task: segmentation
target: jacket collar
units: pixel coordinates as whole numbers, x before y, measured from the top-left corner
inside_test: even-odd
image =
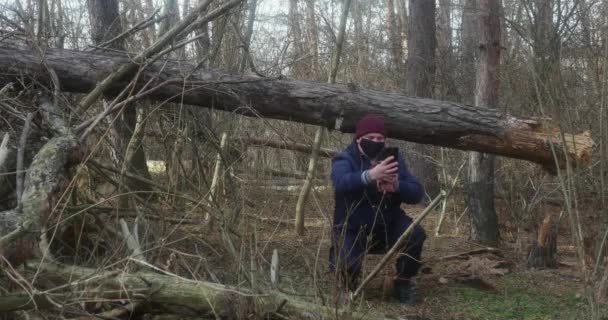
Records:
[[[347,147],[347,151],[355,162],[361,166],[363,167],[367,167],[371,166],[371,162],[368,157],[361,153],[359,150],[356,140],[352,140],[354,141]]]

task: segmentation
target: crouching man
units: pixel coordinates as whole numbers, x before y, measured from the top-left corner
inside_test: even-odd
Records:
[[[342,152],[333,159],[331,177],[335,193],[335,206],[332,233],[332,245],[329,259],[331,271],[337,276],[342,290],[354,291],[360,279],[363,259],[366,253],[386,253],[413,221],[400,207],[401,203],[415,204],[422,200],[424,193],[423,188],[414,176],[410,174],[402,157],[398,155],[381,159],[385,146],[386,132],[383,118],[377,115],[369,114],[357,122],[355,140]],[[421,226],[417,226],[407,244],[402,248],[396,264],[397,277],[394,281],[394,289],[393,296],[401,303],[413,305],[416,300],[414,278],[420,266],[421,253],[426,236]]]

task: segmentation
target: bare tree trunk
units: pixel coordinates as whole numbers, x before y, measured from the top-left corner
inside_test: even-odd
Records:
[[[179,10],[178,0],[164,0],[164,7],[163,14],[167,17],[162,21],[160,29],[160,36],[164,34],[180,21],[180,17]],[[176,50],[173,54],[179,59],[185,59],[185,48],[183,47]],[[177,37],[173,39],[173,43],[178,42],[182,39]]]
[[[477,48],[479,35],[478,36],[477,13],[478,8],[477,1],[479,0],[464,0],[465,2],[462,12],[461,53],[462,51],[461,64],[462,75],[460,79],[461,96],[463,97],[464,103],[470,104],[474,104],[475,80],[476,82],[475,75]]]
[[[150,27],[148,27],[140,32],[142,48],[146,48],[150,46],[152,43],[152,38],[151,40],[152,35],[150,31]],[[144,8],[141,0],[138,0],[133,3],[135,7],[138,21],[142,21],[148,17],[146,10]]]
[[[469,164],[466,201],[471,215],[471,240],[490,246],[496,246],[498,242],[498,224],[494,204],[494,155],[472,152],[469,155]],[[499,0],[479,0],[478,20],[479,48],[479,58],[477,66],[477,74],[475,98],[475,106],[498,107],[499,83],[500,43],[500,5]]]
[[[201,37],[196,42],[196,52],[198,60],[204,60],[203,67],[209,67],[211,59],[211,40],[209,34],[209,23],[203,23],[195,32],[197,37]],[[208,130],[213,131],[212,113],[210,110],[198,108],[190,110],[195,117],[195,124],[192,128],[194,131],[193,144],[199,135],[203,137],[207,136],[207,131],[202,128],[207,128]],[[198,5],[206,0],[198,0]],[[200,14],[205,15],[208,10],[206,10]]]
[[[405,2],[407,0],[395,0],[396,4],[396,7],[399,24],[399,29],[401,34],[402,46],[404,48],[407,44],[407,33],[408,17]]]
[[[291,31],[290,36],[293,48],[292,55],[292,61],[293,67],[292,76],[295,78],[305,78],[304,69],[305,71],[305,66],[303,66],[302,59],[304,52],[302,41],[302,34],[300,24],[300,17],[298,7],[298,0],[289,0],[289,22]]]
[[[164,34],[173,26],[180,20],[179,13],[179,9],[178,5],[177,0],[164,0],[163,6],[164,6],[163,10],[163,14],[165,18],[162,22],[160,28],[160,35]]]
[[[252,57],[250,51],[250,45],[254,26],[256,9],[257,5],[257,0],[249,0],[248,2],[249,10],[247,20],[247,28],[245,32],[243,41],[244,41],[239,69],[239,72],[244,72],[247,62],[249,62],[250,66],[254,66],[253,61],[251,61]],[[255,68],[253,67],[250,69],[255,70]]]
[[[422,98],[431,98],[433,94],[433,84],[434,80],[436,39],[435,34],[435,0],[409,0],[408,52],[405,93],[410,96]],[[428,196],[432,198],[439,193],[440,188],[436,165],[433,161],[434,155],[433,149],[428,146],[418,144],[412,146],[409,153],[411,172],[420,179]]]
[[[392,62],[394,69],[399,78],[403,77],[402,47],[401,32],[398,21],[395,15],[394,0],[386,0],[387,19],[388,31],[390,41]]]
[[[209,54],[209,66],[213,67],[217,66],[217,58],[219,53],[221,49],[221,46],[225,36],[227,23],[228,19],[227,17],[221,17],[213,22],[212,27],[212,46],[211,51]]]
[[[129,172],[143,177],[149,179],[150,175],[147,166],[145,153],[140,141],[132,141],[131,146],[132,151],[128,150],[137,124],[137,108],[131,107],[127,107],[112,124],[110,134],[112,145],[112,152],[115,163],[118,168],[124,168]],[[87,0],[93,40],[95,44],[100,44],[119,35],[122,30],[117,0]],[[148,190],[147,186],[140,182],[128,179],[126,181],[130,189],[135,190]],[[124,40],[121,39],[110,44],[109,47],[120,50],[125,50]],[[127,154],[133,155],[128,157]]]
[[[64,23],[64,11],[62,3],[63,0],[57,0],[56,3],[57,6],[56,11],[56,16],[54,20],[55,26],[54,25],[55,46],[58,48],[64,48],[65,39],[66,37],[66,33]]]
[[[353,7],[353,12],[355,35],[354,34],[356,52],[357,70],[363,74],[367,68],[367,63],[369,55],[368,48],[367,38],[364,31],[363,26],[363,0],[354,0]]]
[[[321,75],[321,70],[319,62],[318,43],[318,32],[315,11],[315,0],[306,0],[306,13],[307,35],[308,39],[309,52],[312,56],[311,59],[312,63],[311,64],[312,72],[311,79],[318,81]]]
[[[196,31],[196,35],[201,37],[196,41],[197,47],[197,55],[199,59],[203,59],[206,56],[210,54],[211,42],[209,35],[208,23],[203,23]],[[203,66],[209,66],[210,57],[207,57],[207,61]],[[204,1],[206,0],[199,0],[199,3]],[[203,15],[207,12],[203,12],[202,15]]]
[[[455,65],[454,61],[452,39],[453,30],[451,26],[452,22],[452,16],[453,0],[439,0],[439,16],[437,24],[437,37],[438,41],[437,46],[437,86],[438,96],[446,100],[459,101],[457,86],[458,82],[454,78]]]
[[[91,28],[91,36],[94,44],[100,44],[119,35],[122,31],[118,4],[118,0],[87,0],[87,4]],[[119,40],[110,45],[109,47],[120,50],[125,50],[124,40]]]

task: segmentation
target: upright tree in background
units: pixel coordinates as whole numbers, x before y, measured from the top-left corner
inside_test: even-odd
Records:
[[[363,19],[364,14],[363,11],[364,0],[353,0],[353,21],[355,34],[354,35],[355,42],[354,46],[356,51],[355,56],[357,65],[355,69],[357,72],[357,74],[364,74],[365,70],[370,66],[368,65],[369,59],[369,48],[368,37],[365,35]]]
[[[293,68],[292,73],[300,77],[304,76],[304,67],[302,59],[304,52],[302,41],[302,35],[300,23],[300,16],[298,8],[298,0],[289,0],[289,13],[290,35],[292,50],[292,64]]]
[[[163,14],[165,17],[162,21],[160,27],[160,35],[165,33],[180,21],[180,17],[178,0],[164,0],[163,9]],[[181,59],[185,59],[185,49],[186,48],[182,47],[172,53],[176,58]],[[173,43],[176,43],[183,39],[177,38],[173,39]]]
[[[476,85],[474,102],[476,106],[494,108],[498,107],[500,48],[500,0],[478,0],[477,21],[477,27],[476,32],[479,36],[478,41],[469,44],[477,43],[478,51]],[[466,189],[466,201],[471,217],[471,240],[487,245],[494,246],[498,241],[498,226],[494,203],[494,167],[495,159],[493,155],[476,152],[470,152]]]
[[[306,19],[307,41],[309,49],[309,53],[311,56],[311,62],[310,66],[311,74],[311,78],[319,82],[321,75],[321,71],[319,62],[318,39],[318,32],[315,11],[315,0],[306,0]]]
[[[112,124],[110,133],[112,142],[111,145],[113,158],[118,168],[123,168],[149,180],[150,176],[147,166],[145,153],[140,141],[136,139],[136,143],[131,143],[137,122],[137,109],[127,107],[123,111]],[[87,4],[91,28],[91,36],[95,44],[99,45],[119,35],[122,31],[120,20],[119,9],[117,0],[87,0]],[[131,190],[147,190],[146,185],[139,182],[129,180],[128,185]],[[111,43],[108,47],[123,51],[125,50],[125,45],[123,41],[119,40]]]
[[[241,60],[239,68],[239,72],[243,72],[245,69],[247,61],[251,69],[254,70],[254,65],[252,60],[251,62],[250,46],[251,40],[253,33],[255,19],[255,15],[257,4],[257,0],[248,0],[247,2],[248,8],[247,27],[244,34],[242,53]]]
[[[452,22],[453,0],[439,0],[439,9],[437,23],[437,77],[436,86],[437,98],[444,100],[459,101],[458,89],[459,83],[454,79],[455,67],[455,63],[452,40],[453,34]]]
[[[407,29],[408,19],[406,7],[405,2],[407,0],[395,0],[396,9],[399,27],[401,35],[402,45],[403,46],[407,37]]]
[[[462,12],[462,24],[460,36],[460,50],[461,54],[460,58],[461,64],[461,76],[459,79],[460,94],[463,100],[462,102],[469,104],[474,104],[474,100],[476,76],[476,63],[477,47],[479,36],[477,28],[477,15],[478,7],[477,0],[464,0],[464,4]]]
[[[405,95],[424,98],[431,98],[433,94],[433,86],[435,67],[436,34],[435,17],[435,0],[409,0],[408,35],[408,51],[405,87]],[[432,197],[439,193],[440,188],[436,165],[433,161],[433,148],[429,146],[420,144],[414,144],[409,152],[411,170],[421,181],[424,186],[426,193]]]
[[[120,17],[118,4],[118,0],[87,0],[91,30],[91,37],[94,44],[98,45],[118,35],[123,31],[120,23]],[[125,50],[124,41],[120,40],[112,43],[109,47],[120,50]]]
[[[203,23],[197,28],[195,32],[197,37],[201,37],[196,40],[196,53],[198,60],[206,58],[204,66],[209,66],[210,57],[209,57],[211,46],[211,40],[209,36],[209,30],[208,23]],[[199,4],[205,0],[198,0]]]
[[[386,0],[386,4],[387,20],[386,20],[389,36],[390,49],[391,49],[392,64],[394,68],[394,73],[398,75],[398,79],[403,76],[403,64],[402,60],[403,58],[402,51],[403,53],[402,44],[401,31],[400,24],[398,18],[395,13],[395,0]]]
[[[173,26],[179,21],[179,9],[177,0],[164,0],[163,7],[163,15],[166,17],[162,20],[160,28],[160,34],[164,34]]]
[[[534,65],[536,96],[537,102],[545,112],[550,112],[553,118],[558,119],[563,116],[573,119],[574,115],[570,113],[572,108],[560,108],[567,101],[561,100],[565,95],[562,89],[561,73],[560,66],[560,56],[562,39],[559,33],[559,28],[563,28],[568,24],[567,17],[564,17],[561,6],[561,0],[544,0],[539,2],[534,6],[529,6],[528,9],[532,13],[530,17],[532,45],[534,56]],[[553,14],[555,10],[559,13],[557,15]]]

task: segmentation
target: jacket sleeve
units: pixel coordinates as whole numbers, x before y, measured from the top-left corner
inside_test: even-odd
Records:
[[[399,168],[399,172],[398,176],[399,180],[399,194],[402,201],[408,204],[416,204],[420,202],[423,198],[424,194],[424,189],[415,176],[410,173],[403,158],[400,155],[398,158]]]
[[[367,185],[363,181],[361,177],[362,171],[355,171],[348,156],[344,154],[338,154],[332,161],[331,179],[336,193],[340,193],[359,192],[364,190]]]

